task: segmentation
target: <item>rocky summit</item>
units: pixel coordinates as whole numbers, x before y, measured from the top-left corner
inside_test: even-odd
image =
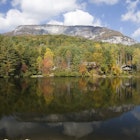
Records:
[[[109,29],[104,27],[86,26],[82,26],[76,25],[78,26],[73,26],[55,25],[50,25],[46,24],[48,25],[23,25],[19,26],[14,30],[11,32],[5,34],[10,35],[46,35],[48,34],[53,35],[62,35],[60,34],[71,36],[81,37],[92,40],[97,41],[113,43],[117,44],[132,45],[137,43],[135,40],[129,37],[128,37],[117,31]]]

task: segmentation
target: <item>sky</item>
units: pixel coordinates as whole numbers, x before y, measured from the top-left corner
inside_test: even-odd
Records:
[[[39,25],[43,24],[66,25],[81,25],[100,26],[109,28],[115,30],[119,31],[125,35],[133,38],[137,41],[140,42],[140,0],[0,0],[0,33],[3,33],[8,32],[14,30],[17,26],[22,25]]]

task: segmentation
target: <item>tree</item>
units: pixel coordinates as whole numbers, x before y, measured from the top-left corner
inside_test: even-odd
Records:
[[[0,44],[0,74],[1,76],[5,76],[14,75],[14,71],[15,72],[18,60],[18,56],[14,48],[13,47],[13,43],[9,38],[9,41],[6,37],[4,41],[3,39],[2,42]]]
[[[87,70],[86,65],[82,63],[79,68],[79,71],[82,75],[83,76],[86,74]]]
[[[42,61],[43,61],[41,56],[38,56],[36,62],[38,74],[39,72],[41,75],[42,71]]]
[[[45,54],[44,53],[43,63],[41,64],[43,64],[42,68],[43,74],[49,74],[54,64],[53,61],[54,53],[50,50],[52,49],[47,48]]]
[[[136,66],[138,72],[139,70],[140,72],[140,49],[138,48],[136,48],[133,53],[133,61],[132,61],[135,66]]]
[[[93,61],[97,63],[96,64],[97,66],[101,66],[101,65],[104,59],[103,56],[104,55],[100,52],[94,52],[93,55]]]
[[[71,62],[72,58],[72,54],[70,50],[67,50],[65,55],[67,62],[67,68],[70,69]]]

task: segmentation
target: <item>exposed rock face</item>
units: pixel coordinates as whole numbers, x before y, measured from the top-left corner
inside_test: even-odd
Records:
[[[113,43],[118,44],[118,43],[127,45],[131,45],[137,43],[135,40],[129,37],[125,36],[119,32],[103,27],[85,26],[72,26],[54,25],[21,25],[23,26],[18,26],[15,30],[7,34],[14,35],[44,35],[48,34],[55,35],[65,34],[63,35],[73,36],[84,37],[84,38],[96,41],[99,41]]]

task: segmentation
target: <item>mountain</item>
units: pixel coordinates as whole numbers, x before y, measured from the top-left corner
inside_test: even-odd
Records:
[[[112,30],[104,27],[84,26],[72,26],[54,25],[22,25],[20,26],[19,26],[14,30],[11,32],[5,34],[8,35],[44,35],[48,34],[53,35],[58,35],[62,34],[70,36],[76,36],[81,37],[92,40],[97,41],[113,43],[118,44],[118,43],[126,45],[130,45],[138,43],[133,39],[124,35],[121,33],[117,31]]]

